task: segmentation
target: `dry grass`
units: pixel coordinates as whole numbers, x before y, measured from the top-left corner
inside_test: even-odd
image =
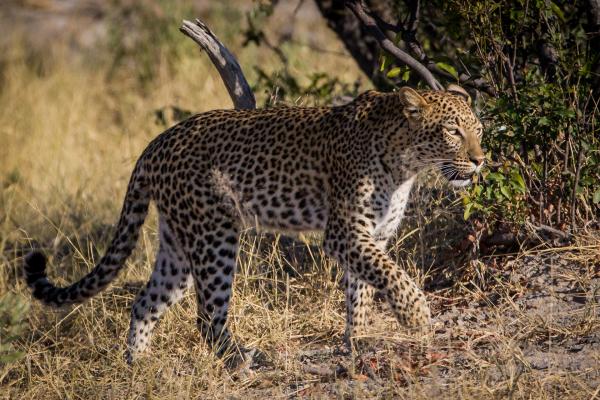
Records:
[[[243,234],[230,320],[231,328],[240,341],[265,353],[268,359],[259,370],[237,372],[226,369],[201,342],[195,327],[194,296],[190,293],[160,321],[149,354],[129,368],[123,358],[131,302],[140,286],[148,279],[156,247],[156,220],[150,214],[137,248],[120,277],[107,291],[83,305],[54,312],[34,302],[26,317],[27,330],[14,346],[25,353],[22,359],[0,367],[0,398],[23,399],[235,398],[294,397],[321,398],[597,398],[600,373],[598,299],[600,250],[597,236],[583,237],[568,250],[539,249],[502,258],[453,257],[467,227],[460,220],[460,206],[428,180],[423,180],[406,225],[391,252],[421,284],[429,282],[429,295],[436,318],[436,332],[418,339],[404,333],[381,303],[361,356],[352,357],[339,351],[344,325],[342,292],[338,287],[340,269],[324,257],[314,236],[278,244],[278,237]],[[93,68],[57,60],[43,76],[33,72],[15,46],[11,64],[4,68],[0,97],[0,293],[11,293],[30,299],[20,274],[22,253],[36,242],[51,256],[49,274],[59,285],[76,280],[88,271],[107,245],[134,160],[144,147],[160,130],[152,111],[170,105],[198,111],[230,106],[229,100],[215,72],[205,58],[194,54],[183,58],[174,70],[160,67],[151,89],[141,94],[129,80],[106,81],[106,64]],[[293,52],[292,63],[298,69],[346,70],[340,78],[350,82],[358,75],[347,59],[317,53],[301,46]],[[239,54],[245,69],[272,55],[251,48]]]

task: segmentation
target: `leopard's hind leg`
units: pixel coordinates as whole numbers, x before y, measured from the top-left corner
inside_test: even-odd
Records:
[[[132,362],[137,354],[145,350],[149,345],[154,327],[163,313],[172,305],[178,302],[183,296],[187,288],[191,286],[192,282],[190,267],[184,252],[165,221],[161,219],[159,223],[159,233],[160,243],[153,273],[145,288],[140,291],[132,307],[130,328],[128,339],[127,361]]]
[[[192,273],[197,294],[198,312],[197,324],[201,334],[208,344],[212,346],[218,355],[222,355],[230,347],[231,339],[227,325],[228,307],[231,299],[237,252],[239,231],[236,220],[226,207],[216,205],[205,208],[197,220],[191,224],[191,231],[186,240],[189,258],[192,265]]]

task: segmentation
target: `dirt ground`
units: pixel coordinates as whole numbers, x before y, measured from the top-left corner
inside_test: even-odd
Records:
[[[328,345],[316,346],[299,351],[294,357],[303,375],[290,383],[285,391],[288,396],[316,398],[557,398],[596,398],[600,390],[600,265],[597,253],[569,249],[525,253],[515,257],[504,257],[501,264],[495,258],[480,266],[491,284],[484,288],[471,287],[464,296],[453,296],[443,289],[429,294],[434,316],[434,332],[421,339],[404,336],[398,331],[389,329],[396,324],[380,302],[378,313],[373,319],[373,336],[361,338],[353,355],[345,347]],[[258,389],[252,395],[268,397],[280,393],[281,387],[269,389],[270,374],[277,374],[274,367],[260,366],[253,379]],[[284,355],[276,355],[273,364],[278,365]]]

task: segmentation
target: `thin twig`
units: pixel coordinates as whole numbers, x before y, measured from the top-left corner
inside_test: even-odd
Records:
[[[581,144],[579,148],[576,167],[573,187],[571,197],[571,227],[574,232],[577,224],[575,219],[576,211],[576,199],[577,189],[579,182],[580,175],[581,169],[583,162],[584,153],[583,146]]]
[[[567,239],[571,237],[571,235],[565,232],[555,228],[549,226],[544,224],[541,224],[536,226],[532,226],[538,231],[540,231],[548,233],[559,237],[563,239]]]
[[[324,378],[334,378],[343,376],[347,375],[347,369],[341,366],[331,367],[324,365],[306,364],[301,366],[304,372],[323,377]]]
[[[410,11],[407,23],[404,31],[402,37],[406,43],[408,48],[422,61],[428,61],[426,56],[420,44],[416,38],[416,31],[419,23],[420,17],[420,0],[405,0],[405,2]]]

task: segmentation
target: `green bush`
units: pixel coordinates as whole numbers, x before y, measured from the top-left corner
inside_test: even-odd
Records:
[[[564,230],[573,230],[597,222],[600,209],[599,137],[600,65],[600,38],[587,1],[511,0],[433,0],[422,4],[412,31],[405,25],[419,2],[404,0],[368,0],[369,7],[389,22],[400,21],[398,25],[387,25],[386,35],[424,64],[436,67],[436,77],[447,83],[459,83],[471,90],[485,127],[483,144],[488,150],[490,170],[484,173],[480,182],[464,194],[465,219],[473,215],[488,222],[488,228],[499,225],[520,230],[526,221],[535,226],[547,225]],[[382,90],[405,85],[421,84],[419,76],[387,53],[379,52],[380,79],[373,82]],[[409,44],[411,38],[417,39],[419,51]]]
[[[542,1],[513,0],[508,2],[488,1],[454,1],[454,9],[468,22],[471,50],[480,56],[474,66],[494,84],[499,97],[485,101],[483,115],[487,126],[484,144],[496,162],[492,173],[487,174],[483,182],[485,188],[475,186],[465,198],[466,216],[473,210],[481,211],[487,218],[520,224],[526,219],[534,223],[558,226],[562,229],[575,228],[597,218],[600,199],[600,165],[599,142],[597,77],[590,72],[600,56],[590,50],[584,30],[585,14],[581,8],[573,4]]]

